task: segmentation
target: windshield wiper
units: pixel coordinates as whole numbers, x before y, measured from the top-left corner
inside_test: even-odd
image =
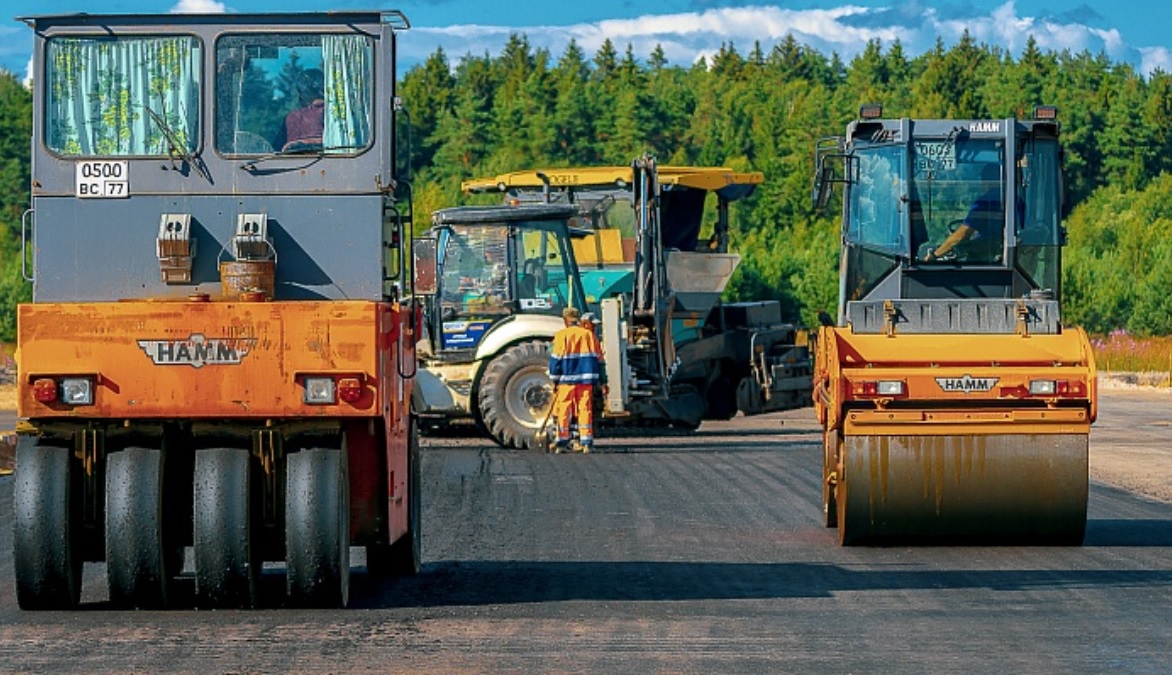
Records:
[[[155,124],[163,134],[170,147],[170,153],[172,160],[177,156],[194,169],[210,183],[214,183],[211,176],[200,160],[191,152],[175,130],[167,123],[164,117],[146,105],[142,106]]]
[[[241,169],[250,171],[255,169],[256,165],[270,160],[285,157],[312,157],[318,159],[324,158],[330,152],[346,150],[359,150],[366,146],[344,145],[337,145],[333,146],[308,146],[298,147],[272,152],[249,160],[240,165]]]

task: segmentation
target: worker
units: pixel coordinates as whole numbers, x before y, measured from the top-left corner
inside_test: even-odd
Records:
[[[1001,251],[1003,210],[1002,187],[999,166],[995,164],[987,164],[982,169],[981,179],[988,187],[972,204],[966,216],[940,245],[933,249],[929,249],[923,259],[927,262],[941,259],[961,243],[965,243],[968,251],[968,258],[975,262],[994,262],[999,259]]]
[[[273,146],[283,150],[308,145],[320,146],[323,142],[325,105],[324,98],[324,73],[320,70],[313,67],[302,72],[297,78],[296,87],[299,107],[288,113]]]
[[[583,453],[589,453],[593,445],[593,388],[600,380],[600,367],[601,349],[593,330],[580,325],[580,311],[574,307],[567,307],[562,312],[564,327],[554,335],[549,364],[549,375],[556,388],[552,411],[556,424],[555,453],[569,448],[572,423],[576,418],[579,448]]]

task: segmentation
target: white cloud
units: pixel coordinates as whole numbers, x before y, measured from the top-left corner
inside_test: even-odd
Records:
[[[228,9],[225,3],[214,0],[179,0],[173,8],[169,9],[170,13],[212,14],[221,13],[226,13]]]
[[[23,85],[27,88],[31,88],[33,80],[33,58],[30,56],[27,63],[24,77],[22,80]]]
[[[766,51],[789,35],[829,56],[834,51],[847,62],[862,51],[868,41],[878,39],[887,47],[898,38],[912,56],[931,49],[939,36],[948,47],[957,42],[966,30],[975,41],[999,46],[1018,56],[1031,35],[1042,50],[1104,52],[1113,59],[1130,62],[1149,74],[1168,53],[1161,48],[1136,48],[1127,44],[1117,29],[1107,30],[1048,17],[1021,16],[1011,0],[984,14],[972,9],[967,17],[943,16],[936,8],[915,6],[865,7],[850,5],[829,9],[792,10],[770,5],[710,9],[700,12],[653,15],[563,26],[516,26],[466,25],[439,27],[416,26],[399,44],[405,62],[420,61],[442,46],[454,66],[463,55],[498,54],[510,34],[524,34],[534,48],[546,48],[558,57],[573,38],[590,58],[608,38],[621,55],[629,43],[638,58],[645,59],[658,44],[662,47],[670,63],[689,64],[718,50],[722,44],[732,43],[744,55],[758,40]]]
[[[1161,47],[1155,47],[1151,48],[1142,48],[1139,50],[1142,56],[1141,65],[1141,71],[1148,75],[1158,68],[1165,73],[1172,73],[1172,53],[1167,48]]]

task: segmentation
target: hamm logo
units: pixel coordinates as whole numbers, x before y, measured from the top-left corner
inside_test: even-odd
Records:
[[[138,344],[155,365],[187,365],[198,368],[208,365],[238,365],[255,344],[255,338],[207,338],[202,334],[196,333],[184,340],[137,340]]]
[[[952,393],[989,392],[1000,379],[995,377],[991,378],[975,378],[967,374],[959,378],[935,378],[942,390],[946,392]]]

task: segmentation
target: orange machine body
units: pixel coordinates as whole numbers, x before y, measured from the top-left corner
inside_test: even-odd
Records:
[[[371,500],[381,492],[378,468],[385,465],[387,510],[384,534],[393,542],[407,530],[408,433],[410,390],[415,364],[409,312],[396,303],[361,301],[297,302],[199,302],[130,301],[110,303],[37,303],[18,306],[19,416],[37,424],[121,421],[128,429],[145,423],[183,420],[204,433],[235,426],[301,429],[315,421],[340,424],[347,440],[353,510],[351,529],[357,541],[372,537],[383,527]],[[37,401],[37,382],[84,376],[93,382],[93,405],[71,406],[59,401]],[[328,404],[305,403],[306,378],[333,378],[336,388],[356,387],[357,393]],[[385,438],[386,464],[377,455],[383,450],[372,445],[377,438]],[[375,425],[384,426],[384,434],[374,434]]]

